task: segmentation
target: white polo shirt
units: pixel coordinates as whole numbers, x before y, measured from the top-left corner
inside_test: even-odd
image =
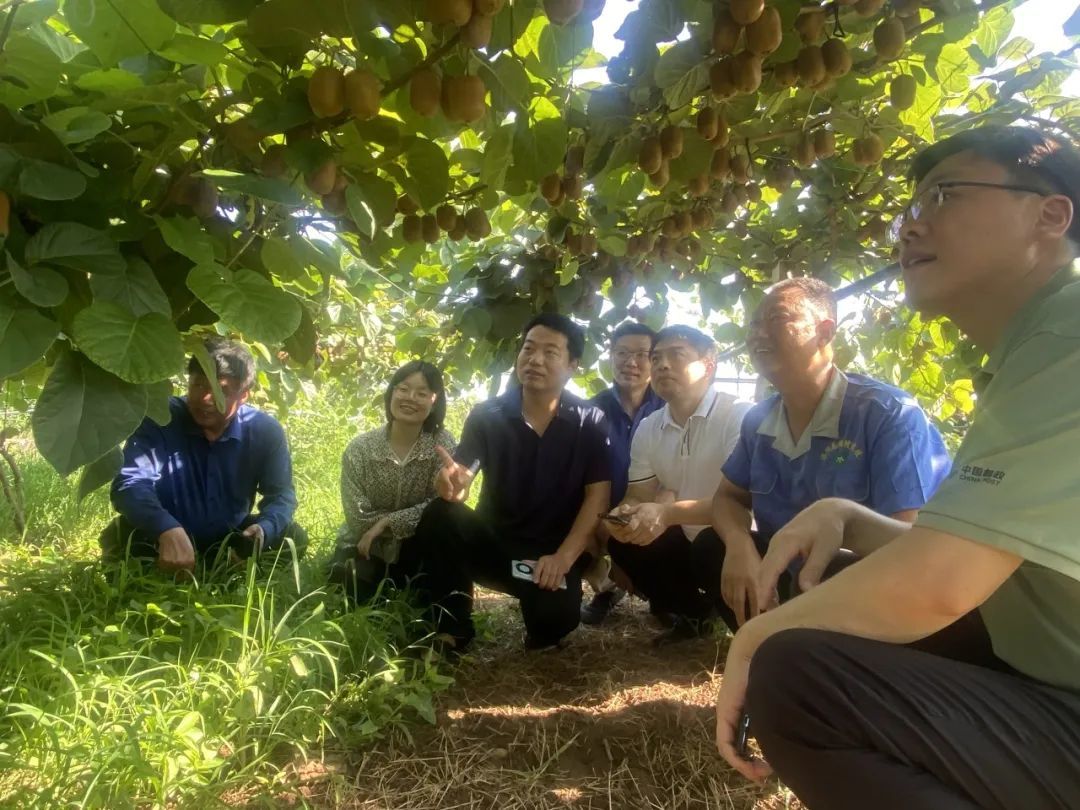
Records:
[[[683,428],[674,422],[668,405],[646,417],[640,424],[632,442],[629,475],[630,485],[657,478],[661,489],[675,491],[677,500],[696,500],[712,497],[720,483],[723,465],[738,441],[743,417],[753,404],[710,388]],[[692,540],[705,526],[683,526],[684,533]]]

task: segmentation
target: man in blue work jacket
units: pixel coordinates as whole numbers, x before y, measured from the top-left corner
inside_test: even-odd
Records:
[[[105,561],[118,561],[126,556],[154,559],[164,571],[193,570],[197,558],[211,561],[224,546],[241,557],[280,548],[288,536],[300,552],[307,544],[307,534],[292,522],[297,503],[292,480],[291,460],[284,430],[276,418],[246,403],[255,378],[255,363],[249,352],[237,343],[213,337],[205,344],[224,398],[224,411],[215,404],[211,383],[194,357],[189,360],[187,396],[170,398],[170,422],[162,427],[147,417],[123,447],[123,466],[111,485],[111,501],[118,514],[99,538]],[[259,498],[257,514],[252,512],[257,494]]]

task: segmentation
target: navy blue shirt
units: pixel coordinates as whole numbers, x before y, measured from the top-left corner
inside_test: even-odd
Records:
[[[297,503],[293,487],[291,461],[284,431],[279,422],[268,414],[247,404],[241,405],[221,437],[211,443],[190,416],[184,398],[172,397],[169,405],[172,418],[167,426],[160,426],[147,417],[126,443],[123,452],[123,466],[111,485],[112,505],[142,533],[154,537],[174,527],[183,527],[198,549],[204,549],[238,528],[251,513],[256,494],[260,495],[258,520],[265,533],[264,549],[279,546],[285,529],[291,522]]]
[[[564,390],[555,416],[541,437],[522,418],[522,390],[515,385],[509,392],[475,406],[467,417],[454,458],[467,467],[478,461],[484,477],[476,511],[498,532],[541,553],[553,553],[569,533],[584,501],[585,486],[611,480],[607,423],[602,410]]]
[[[632,438],[641,422],[645,417],[664,406],[664,401],[649,387],[642,402],[632,418],[624,410],[615,387],[611,387],[592,398],[590,402],[594,404],[604,412],[608,423],[610,444],[609,453],[611,461],[611,503],[613,507],[622,501],[627,490]]]
[[[820,499],[833,496],[855,501],[885,515],[922,507],[949,473],[951,462],[942,438],[910,393],[856,373],[847,375],[836,369],[810,423],[797,443],[791,436],[781,398],[777,394],[753,407],[744,418],[738,443],[723,467],[723,475],[735,485],[750,492],[754,518],[761,535],[768,539],[803,509]]]

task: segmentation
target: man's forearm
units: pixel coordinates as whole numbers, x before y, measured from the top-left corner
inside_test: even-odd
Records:
[[[844,512],[844,528],[843,547],[863,557],[868,556],[911,529],[912,524],[882,515],[858,503],[839,499],[832,499]]]
[[[733,497],[726,493],[718,492],[711,501],[711,522],[713,527],[726,546],[730,548],[735,545],[749,544],[753,547],[753,540],[751,534],[752,517],[750,509],[740,503]]]
[[[697,526],[708,525],[712,522],[712,499],[675,501],[668,504],[665,510],[665,518],[667,525]]]
[[[581,554],[587,547],[599,521],[598,515],[606,510],[610,500],[610,484],[605,481],[604,485],[591,485],[587,488],[582,505],[568,534],[558,549],[558,553],[562,554],[572,561],[576,561]]]

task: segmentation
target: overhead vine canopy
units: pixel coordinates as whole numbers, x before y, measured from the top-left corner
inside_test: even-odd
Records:
[[[705,312],[745,312],[769,282],[789,274],[812,274],[836,283],[861,277],[891,261],[886,224],[904,202],[906,160],[926,142],[977,123],[1047,122],[1064,133],[1077,130],[1080,102],[1059,92],[1075,66],[1070,54],[1034,54],[1032,42],[1010,36],[1016,2],[961,0],[840,0],[823,4],[793,0],[643,0],[617,31],[623,50],[606,65],[607,81],[583,81],[581,70],[605,65],[591,43],[602,0],[9,0],[0,23],[0,211],[6,268],[0,281],[0,363],[7,403],[31,407],[37,447],[62,474],[90,463],[88,485],[105,479],[115,449],[145,415],[165,419],[169,381],[200,336],[215,328],[240,335],[257,350],[261,381],[284,402],[302,381],[319,375],[372,373],[402,354],[427,354],[462,382],[506,368],[520,324],[535,310],[558,309],[588,321],[595,339],[629,314],[659,325],[667,313],[667,290],[695,291]],[[872,367],[912,385],[943,419],[970,408],[969,390],[946,381],[942,363],[963,363],[955,332],[882,313],[848,347]]]

